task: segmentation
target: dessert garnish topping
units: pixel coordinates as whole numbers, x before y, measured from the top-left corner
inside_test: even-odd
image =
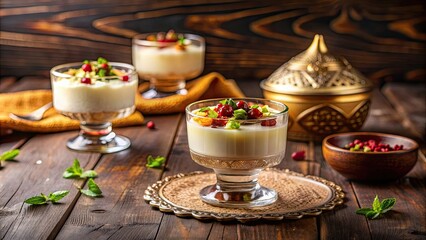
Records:
[[[69,191],[66,191],[62,190],[60,191],[56,191],[46,196],[46,195],[42,193],[39,195],[31,197],[25,200],[24,203],[26,203],[32,205],[40,205],[47,204],[50,200],[50,202],[55,203],[57,202],[67,195],[68,195]]]
[[[147,36],[146,40],[151,41],[153,41],[161,43],[168,43],[164,45],[159,46],[160,49],[170,46],[175,46],[176,49],[180,50],[184,50],[186,49],[186,45],[188,45],[188,41],[185,38],[183,34],[177,34],[174,30],[170,30],[166,33],[160,32],[155,35],[151,35]],[[175,43],[173,44],[168,44],[169,43]]]
[[[242,100],[235,102],[232,98],[222,100],[215,106],[203,107],[195,111],[194,110],[194,115],[193,120],[202,126],[210,126],[214,128],[221,127],[225,126],[225,129],[239,129],[242,124],[247,124],[259,122],[261,123],[261,126],[271,127],[276,125],[277,121],[273,118],[267,119],[261,119],[273,115],[268,105],[264,105],[260,106],[258,104],[248,103]],[[253,120],[258,120],[254,122]]]
[[[78,159],[74,159],[73,165],[72,166],[67,168],[63,174],[63,177],[68,179],[69,178],[93,178],[97,177],[98,174],[93,170],[90,170],[84,171],[84,169],[80,167],[80,164]]]
[[[392,209],[396,202],[396,198],[387,198],[383,200],[382,199],[381,203],[377,195],[376,196],[372,204],[372,208],[361,208],[356,211],[356,214],[364,215],[368,218],[370,219],[374,219],[379,217],[383,214],[387,212]]]
[[[104,77],[118,76],[116,80],[129,81],[129,76],[124,72],[118,69],[112,67],[109,63],[105,58],[99,57],[97,61],[93,61],[85,60],[82,65],[79,69],[69,69],[64,73],[75,77],[74,80],[80,82],[84,84],[91,84],[95,81],[105,81]],[[108,79],[111,80],[113,79]]]

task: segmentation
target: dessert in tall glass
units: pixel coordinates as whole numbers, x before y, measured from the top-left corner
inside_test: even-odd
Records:
[[[210,204],[223,207],[235,207],[242,208],[264,206],[275,202],[278,196],[274,190],[261,186],[257,181],[259,173],[265,168],[279,164],[285,156],[288,119],[288,107],[281,103],[269,100],[252,98],[244,98],[242,99],[221,99],[206,100],[193,103],[186,107],[186,114],[188,141],[192,159],[199,164],[215,171],[218,183],[204,188],[200,191],[201,199]]]
[[[144,98],[158,98],[168,96],[174,94],[179,94],[183,95],[187,93],[186,87],[186,80],[194,78],[201,74],[204,67],[205,41],[201,36],[190,34],[181,34],[175,33],[172,29],[166,33],[162,32],[158,33],[150,33],[137,35],[133,39],[133,50],[132,48],[133,61],[140,78],[150,81],[150,90],[142,94]]]
[[[116,135],[112,130],[111,120],[125,117],[133,113],[134,109],[135,96],[137,89],[138,79],[134,66],[123,63],[108,62],[105,58],[100,58],[96,61],[85,61],[82,63],[73,63],[65,64],[54,67],[51,71],[51,76],[53,96],[53,104],[55,109],[62,114],[72,119],[79,120],[81,130],[78,136],[69,140],[66,145],[72,150],[108,153],[120,151],[129,147],[131,143],[129,139],[125,137]]]

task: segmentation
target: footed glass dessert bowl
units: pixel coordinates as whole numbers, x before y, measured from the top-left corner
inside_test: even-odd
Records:
[[[132,49],[133,61],[140,78],[146,80],[150,81],[150,89],[141,95],[145,98],[160,98],[175,94],[184,95],[187,93],[186,87],[186,81],[194,78],[198,76],[202,73],[204,66],[205,44],[204,38],[200,36],[191,34],[185,34],[175,33],[172,29],[166,33],[162,32],[156,33],[151,33],[136,35],[133,39]]]
[[[214,170],[217,178],[217,184],[207,186],[200,191],[200,196],[203,201],[216,206],[225,207],[247,208],[264,206],[274,203],[278,197],[276,191],[262,186],[258,182],[258,175],[263,169],[279,164],[285,156],[288,120],[288,107],[281,103],[269,100],[252,98],[245,98],[241,99],[218,99],[199,101],[186,106],[186,115],[188,139],[191,156],[194,161],[203,166]]]
[[[80,121],[81,132],[77,137],[70,139],[67,143],[67,147],[73,150],[106,153],[111,153],[120,151],[128,148],[131,143],[129,139],[125,137],[116,135],[112,130],[111,120],[128,116],[134,111],[135,96],[137,89],[138,79],[134,66],[123,63],[108,62],[106,59],[100,58],[96,61],[85,61],[82,63],[71,63],[57,66],[51,69],[51,77],[53,96],[53,104],[55,109],[62,114],[72,119]]]

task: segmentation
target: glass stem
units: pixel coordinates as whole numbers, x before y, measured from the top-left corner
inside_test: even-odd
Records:
[[[218,190],[225,192],[253,192],[259,189],[260,187],[258,180],[259,173],[261,172],[261,169],[245,170],[239,170],[231,169],[233,170],[223,169],[215,169],[217,180],[217,184],[216,186]]]
[[[80,134],[86,141],[87,144],[97,145],[100,144],[106,144],[110,142],[114,139],[116,135],[112,130],[112,125],[109,121],[108,123],[95,124],[83,123],[80,126],[81,129]]]
[[[112,125],[109,121],[108,123],[95,124],[83,123],[80,126],[81,130],[81,134],[88,136],[103,136],[107,135],[112,132]]]

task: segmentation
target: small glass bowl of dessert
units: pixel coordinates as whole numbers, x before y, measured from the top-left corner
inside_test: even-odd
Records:
[[[135,69],[132,65],[123,63],[109,62],[103,58],[98,58],[97,62],[87,60],[82,63],[70,63],[57,66],[50,70],[53,95],[53,104],[55,109],[62,114],[72,119],[80,121],[80,134],[67,142],[67,147],[74,150],[107,153],[117,152],[128,148],[131,143],[129,139],[125,137],[116,135],[112,130],[112,120],[128,116],[135,111],[135,96],[137,91],[138,79]]]
[[[204,68],[205,42],[204,38],[200,36],[192,34],[185,34],[175,33],[172,29],[166,33],[162,32],[156,33],[149,33],[137,35],[133,38],[132,54],[133,56],[133,63],[141,79],[150,81],[150,89],[141,95],[145,98],[159,98],[175,94],[185,95],[187,92],[186,87],[186,80],[192,79],[200,75]]]
[[[248,208],[269,205],[276,201],[278,197],[276,191],[259,185],[258,176],[263,169],[279,164],[285,156],[287,135],[288,117],[288,108],[285,104],[270,100],[251,98],[244,98],[240,99],[216,99],[199,101],[186,106],[186,115],[188,139],[191,157],[194,161],[203,166],[214,170],[217,178],[217,184],[207,186],[200,191],[200,196],[203,201],[216,206],[225,207]]]

